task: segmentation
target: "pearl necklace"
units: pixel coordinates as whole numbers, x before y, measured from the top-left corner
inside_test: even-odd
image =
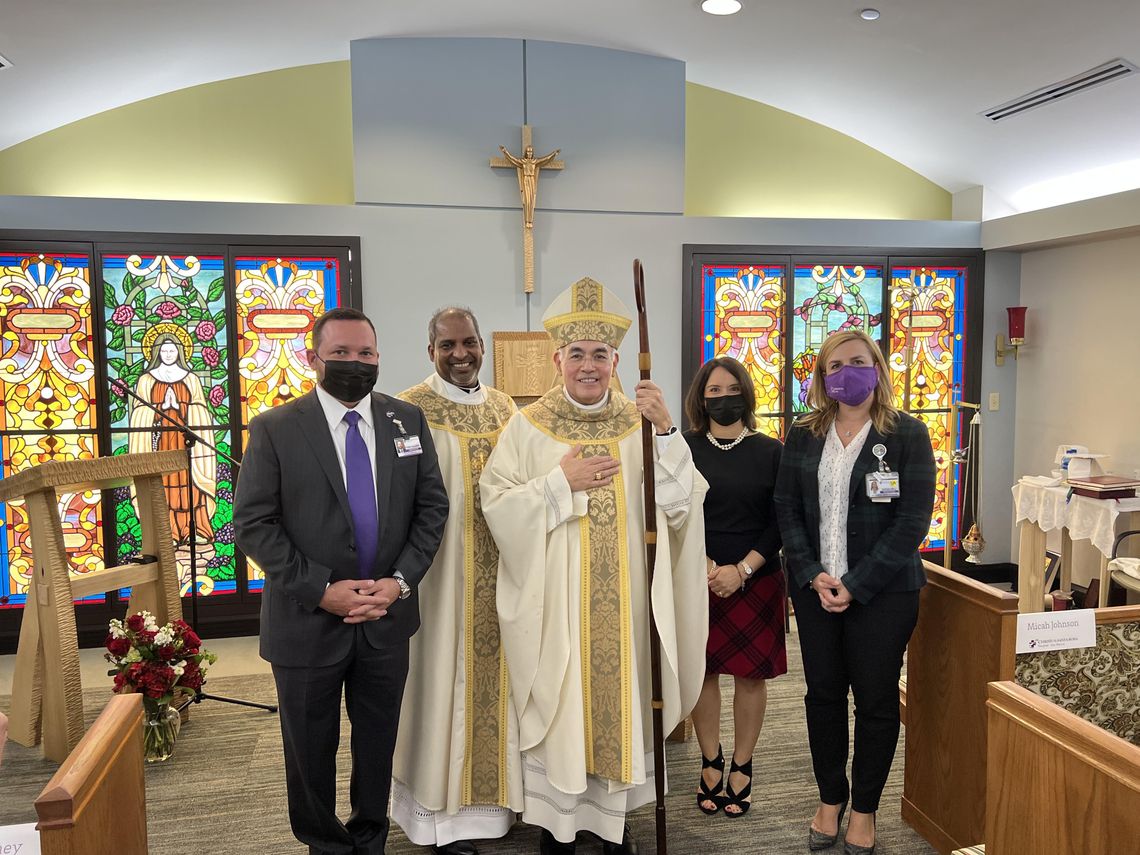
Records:
[[[727,451],[733,448],[741,442],[748,434],[748,428],[745,426],[739,435],[734,440],[727,444],[722,444],[718,439],[714,437],[710,430],[706,432],[706,437],[713,447],[723,451]]]

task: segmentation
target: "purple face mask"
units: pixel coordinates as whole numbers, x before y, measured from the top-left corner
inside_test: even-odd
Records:
[[[824,377],[825,391],[830,398],[844,404],[856,406],[864,402],[877,385],[877,369],[873,366],[846,365]]]

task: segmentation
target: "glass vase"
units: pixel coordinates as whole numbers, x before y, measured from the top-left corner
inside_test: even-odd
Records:
[[[163,762],[172,755],[181,724],[180,716],[177,709],[167,704],[160,704],[153,710],[147,710],[144,722],[144,755],[147,762]]]

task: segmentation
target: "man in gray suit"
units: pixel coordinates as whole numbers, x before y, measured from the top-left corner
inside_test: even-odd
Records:
[[[265,571],[259,652],[271,663],[279,699],[291,827],[313,855],[382,855],[387,835],[392,756],[408,663],[408,640],[420,626],[416,590],[440,544],[449,506],[429,429],[419,408],[371,390],[379,373],[375,329],[363,312],[344,308],[328,311],[314,324],[308,358],[318,377],[318,388],[299,399],[253,418],[235,496],[234,517],[238,546]],[[343,824],[334,811],[342,686],[352,730],[351,817]]]

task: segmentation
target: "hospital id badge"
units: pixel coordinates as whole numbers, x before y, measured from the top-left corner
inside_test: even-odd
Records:
[[[394,438],[394,444],[398,457],[403,458],[419,455],[423,453],[419,436],[416,435]]]
[[[875,471],[867,474],[866,479],[867,496],[874,502],[888,502],[900,496],[899,477],[898,472],[888,471]]]

